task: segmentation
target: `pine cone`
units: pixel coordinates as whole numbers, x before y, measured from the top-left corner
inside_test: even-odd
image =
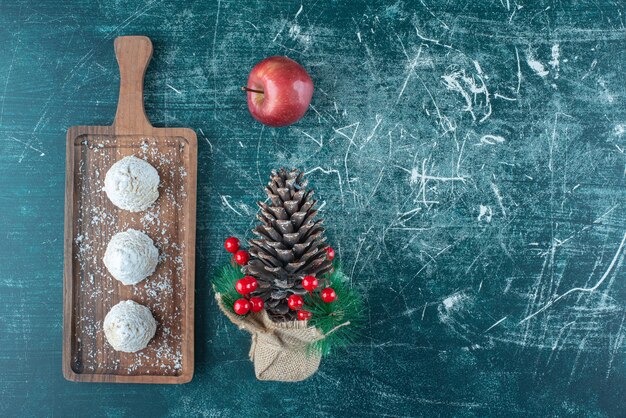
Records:
[[[278,172],[272,171],[271,179],[265,190],[271,203],[258,202],[260,209],[257,218],[262,222],[252,230],[258,238],[249,241],[251,259],[247,265],[243,267],[243,272],[256,278],[260,287],[252,295],[261,297],[265,303],[265,309],[273,321],[288,321],[296,319],[296,312],[289,309],[287,301],[292,294],[304,295],[306,291],[302,286],[302,277],[312,275],[319,278],[332,270],[332,262],[328,260],[322,220],[314,220],[317,211],[314,207],[317,201],[312,199],[313,190],[306,191],[307,181],[303,179],[303,173],[296,169],[288,171],[282,167]]]

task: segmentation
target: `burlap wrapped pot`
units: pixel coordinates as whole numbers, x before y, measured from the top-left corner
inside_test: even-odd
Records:
[[[307,321],[293,321],[278,323],[272,321],[264,310],[258,313],[251,313],[246,316],[239,316],[231,312],[222,305],[220,294],[215,294],[218,304],[223,313],[238,327],[246,330],[252,334],[252,342],[249,354],[250,359],[254,364],[255,374],[258,380],[293,382],[305,380],[317,371],[321,360],[321,354],[317,351],[308,349],[309,344],[324,338],[323,334],[316,328],[307,326]]]

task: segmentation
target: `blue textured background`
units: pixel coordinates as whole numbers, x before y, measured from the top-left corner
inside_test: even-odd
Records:
[[[527,415],[617,416],[626,414],[624,239],[626,232],[625,154],[626,144],[626,8],[622,2],[591,2],[500,0],[471,2],[399,1],[352,2],[224,1],[213,2],[39,1],[0,1],[0,416],[211,416],[274,415],[305,416]],[[119,75],[113,51],[113,38],[129,34],[149,35],[156,49],[146,77],[146,111],[155,126],[194,127],[199,139],[196,344],[196,370],[193,382],[180,386],[78,384],[64,381],[61,372],[63,217],[65,133],[68,126],[110,124],[115,113]],[[250,339],[219,314],[209,289],[209,278],[226,259],[221,242],[231,233],[245,239],[254,223],[255,204],[272,168],[285,165],[303,168],[317,189],[330,238],[346,268],[367,298],[367,329],[357,345],[324,360],[317,375],[299,385],[257,382],[247,355]],[[273,54],[287,54],[307,67],[317,87],[310,110],[302,121],[286,129],[268,129],[250,119],[241,86],[256,61]]]

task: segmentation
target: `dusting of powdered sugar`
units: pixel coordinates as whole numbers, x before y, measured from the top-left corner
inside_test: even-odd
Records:
[[[81,142],[75,169],[75,214],[73,271],[76,294],[74,298],[75,340],[72,352],[72,368],[79,373],[106,373],[122,375],[148,374],[174,376],[180,374],[183,366],[183,323],[186,314],[184,277],[186,272],[184,242],[187,232],[184,226],[187,191],[185,187],[186,171],[184,167],[185,143],[177,138],[142,138],[139,146],[129,146],[115,137],[94,135]],[[160,178],[159,197],[146,211],[130,212],[115,207],[103,191],[105,175],[109,167],[127,155],[132,155],[147,162],[156,169]],[[117,280],[107,271],[103,259],[107,244],[115,234],[130,229],[141,231],[150,237],[158,251],[158,262],[154,273],[134,286],[126,286]],[[106,341],[103,328],[105,316],[114,305],[124,300],[132,300],[148,308],[158,324],[155,335],[145,349],[132,353],[115,351]]]

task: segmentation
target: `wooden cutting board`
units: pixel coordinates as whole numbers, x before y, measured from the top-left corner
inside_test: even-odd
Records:
[[[120,68],[120,96],[114,123],[110,126],[79,126],[70,128],[67,134],[65,225],[63,368],[64,376],[71,381],[126,383],[185,383],[192,379],[194,364],[194,289],[197,153],[197,140],[194,130],[183,128],[154,128],[147,119],[143,103],[143,87],[144,75],[152,54],[152,42],[144,36],[126,36],[115,39],[115,52]],[[102,190],[106,173],[113,163],[128,155],[133,155],[146,160],[156,168],[161,178],[158,200],[144,212],[134,213],[120,209],[113,205]],[[113,235],[130,228],[140,230],[150,236],[159,250],[160,257],[156,272],[135,286],[125,286],[110,276],[102,260],[107,244]],[[136,353],[117,352],[107,343],[102,327],[104,317],[113,305],[128,298],[149,307],[158,323],[157,331],[147,348]]]

